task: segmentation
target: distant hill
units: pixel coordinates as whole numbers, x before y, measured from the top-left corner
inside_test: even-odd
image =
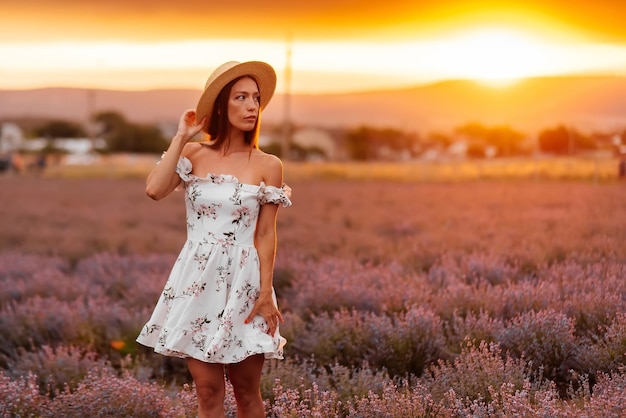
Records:
[[[626,128],[626,77],[555,77],[528,79],[510,87],[492,88],[469,81],[449,81],[403,89],[351,93],[347,94],[293,95],[291,114],[295,124],[328,127],[351,127],[360,125],[383,126],[416,131],[447,130],[467,122],[479,122],[490,125],[505,124],[524,131],[530,132],[564,123],[579,129],[605,129]],[[114,110],[123,114],[131,121],[144,123],[175,122],[184,109],[194,107],[200,91],[190,90],[114,91],[59,88],[0,91],[0,120],[31,118],[58,118],[82,121],[92,112]],[[264,122],[279,123],[284,119],[284,97],[278,93],[264,114]]]

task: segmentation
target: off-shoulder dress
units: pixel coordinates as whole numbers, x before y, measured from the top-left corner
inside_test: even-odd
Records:
[[[248,324],[244,323],[251,310],[260,291],[260,264],[254,241],[257,220],[261,205],[268,204],[291,205],[289,188],[266,185],[243,184],[233,175],[211,174],[200,178],[192,174],[192,163],[184,156],[178,160],[176,171],[181,178],[185,193],[187,228],[187,239],[173,267],[151,317],[142,330],[136,341],[159,353],[170,356],[195,358],[206,362],[228,364],[239,362],[254,354],[264,354],[266,358],[283,358],[283,347],[286,341],[277,330],[274,336],[267,334],[268,324],[260,315]]]

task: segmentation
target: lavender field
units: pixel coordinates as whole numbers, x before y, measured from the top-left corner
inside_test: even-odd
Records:
[[[269,417],[622,417],[626,408],[626,186],[618,181],[486,180],[439,182],[288,178],[293,190],[293,207],[279,210],[279,245],[274,283],[285,319],[280,331],[288,340],[283,361],[267,362],[261,387]],[[0,179],[0,416],[41,417],[195,417],[195,397],[184,361],[157,356],[133,341],[150,314],[185,236],[185,223],[181,192],[156,203],[144,196],[142,178],[47,178],[8,176]],[[228,416],[235,416],[234,397],[228,392]]]

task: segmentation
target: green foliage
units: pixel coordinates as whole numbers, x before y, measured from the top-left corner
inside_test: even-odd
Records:
[[[271,142],[271,143],[262,147],[263,151],[270,154],[275,155],[280,158],[283,158],[282,153],[282,149],[281,145],[277,142]]]
[[[561,125],[554,128],[546,129],[540,132],[538,138],[539,146],[542,151],[558,155],[570,155],[582,150],[589,150],[597,147],[593,139],[566,127]]]
[[[52,120],[36,128],[34,131],[37,136],[51,139],[62,138],[73,138],[86,137],[87,134],[81,125],[77,123],[63,120]]]
[[[539,146],[542,151],[562,155],[568,154],[570,149],[570,134],[568,129],[563,126],[557,126],[559,127],[544,130],[538,136]]]
[[[405,151],[409,151],[418,143],[418,138],[416,134],[404,132],[398,129],[386,128],[375,128],[367,126],[363,126],[346,131],[344,137],[346,149],[348,154],[352,159],[362,161],[373,160],[382,157],[383,149],[386,148],[396,152]]]
[[[155,153],[161,152],[167,148],[168,143],[158,128],[154,126],[129,123],[121,114],[114,112],[103,112],[98,114],[94,117],[95,121],[101,126],[101,134],[107,142],[107,151],[112,152]]]
[[[449,135],[441,132],[432,132],[427,136],[426,144],[431,145],[431,146],[437,144],[441,145],[446,147],[450,145],[454,142],[453,138]]]
[[[471,156],[478,157],[484,156],[484,151],[487,146],[495,147],[497,156],[509,156],[524,153],[522,142],[525,136],[523,133],[515,130],[508,126],[498,126],[488,127],[478,123],[470,123],[456,128],[456,133],[467,137],[470,141],[470,147],[467,153]]]

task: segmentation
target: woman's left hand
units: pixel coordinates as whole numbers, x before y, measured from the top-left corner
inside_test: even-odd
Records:
[[[255,316],[259,315],[264,318],[268,325],[268,335],[274,336],[279,323],[285,322],[282,315],[276,306],[271,295],[265,296],[261,295],[257,300],[247,319],[246,317],[245,324],[250,323]]]

